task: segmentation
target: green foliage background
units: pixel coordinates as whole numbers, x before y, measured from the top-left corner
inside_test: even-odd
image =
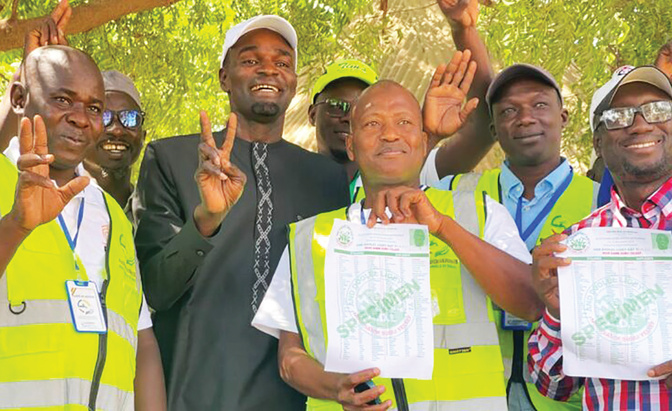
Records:
[[[148,117],[146,125],[151,139],[198,131],[198,109],[208,110],[215,124],[223,125],[228,111],[225,95],[218,85],[219,56],[226,31],[233,23],[260,13],[274,13],[288,18],[297,29],[300,44],[299,67],[307,85],[335,58],[352,56],[376,65],[382,58],[389,36],[385,36],[386,19],[379,9],[381,1],[353,0],[182,0],[173,6],[127,16],[86,33],[70,36],[71,45],[88,51],[103,69],[116,69],[132,76],[141,92]],[[672,36],[672,5],[669,0],[496,0],[490,7],[482,7],[479,28],[496,63],[500,67],[516,62],[527,62],[543,66],[553,73],[564,87],[571,118],[565,133],[564,150],[578,164],[587,165],[591,151],[587,112],[593,91],[609,78],[614,69],[624,64],[638,65],[652,63],[660,46]],[[56,0],[20,0],[19,17],[24,18],[45,15],[56,5]],[[6,84],[19,62],[21,50],[0,53],[0,83]],[[409,1],[389,0],[390,9],[408,7]],[[432,0],[426,0],[421,7],[437,7]],[[5,7],[0,18],[7,17],[9,7]],[[73,0],[71,5],[76,6],[83,1]]]

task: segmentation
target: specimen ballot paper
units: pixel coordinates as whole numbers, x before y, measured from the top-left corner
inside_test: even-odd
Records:
[[[433,370],[433,320],[430,285],[429,236],[426,226],[406,224],[377,225],[373,228],[368,228],[364,225],[336,219],[332,230],[325,259],[325,300],[328,338],[325,371],[351,373],[378,366],[383,377],[431,379]]]
[[[569,249],[559,256],[571,258],[570,266],[558,268],[563,356],[563,369],[566,375],[627,380],[650,380],[646,372],[654,366],[672,359],[672,247],[670,233],[665,231],[631,228],[584,228],[564,240]]]

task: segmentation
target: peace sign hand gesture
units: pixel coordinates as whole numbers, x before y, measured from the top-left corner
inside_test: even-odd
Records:
[[[226,135],[221,148],[217,149],[211,130],[211,126],[206,112],[202,110],[200,114],[201,128],[201,142],[198,147],[199,155],[199,166],[195,174],[195,179],[198,185],[201,202],[194,211],[194,219],[201,234],[207,237],[215,233],[231,207],[239,200],[242,195],[246,181],[246,175],[229,160],[235,137],[237,125],[237,117],[235,113],[231,113],[227,124]]]
[[[19,226],[27,234],[40,225],[55,219],[70,201],[89,184],[89,177],[76,177],[62,187],[56,187],[49,177],[49,164],[54,161],[54,156],[48,152],[46,128],[41,117],[37,114],[32,125],[29,118],[22,118],[19,136],[20,150],[20,156],[17,162],[17,166],[20,172],[18,179],[14,205],[10,213]]]
[[[60,0],[58,5],[46,19],[36,27],[31,30],[26,34],[24,46],[24,57],[28,56],[31,52],[40,47],[48,45],[69,45],[65,35],[65,31],[68,23],[72,15],[72,9],[67,0]]]
[[[424,130],[431,135],[440,139],[448,137],[454,134],[463,126],[471,112],[475,109],[479,102],[478,98],[472,98],[463,105],[474,78],[477,66],[475,61],[471,61],[471,50],[457,51],[448,65],[442,64],[438,66],[433,76],[426,94],[423,109],[423,116]]]

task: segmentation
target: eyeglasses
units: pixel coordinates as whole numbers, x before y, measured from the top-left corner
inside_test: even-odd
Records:
[[[110,126],[114,120],[115,116],[123,126],[128,129],[134,130],[138,128],[142,125],[144,118],[145,113],[141,111],[132,109],[134,110],[119,110],[121,111],[104,110],[102,118],[104,127]]]
[[[344,101],[336,99],[329,98],[314,104],[317,106],[321,104],[326,104],[326,112],[330,117],[339,118],[343,117],[348,114],[351,107],[351,103]]]
[[[608,130],[620,129],[629,127],[633,124],[636,113],[640,113],[649,124],[665,122],[672,119],[672,101],[657,101],[644,104],[638,107],[627,107],[610,109],[603,111],[599,122],[603,122]]]

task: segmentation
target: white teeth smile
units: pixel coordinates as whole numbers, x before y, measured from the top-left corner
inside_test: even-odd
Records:
[[[628,145],[627,147],[630,148],[645,148],[653,146],[657,144],[659,142],[655,141],[650,141],[652,142],[647,142],[635,144]]]
[[[127,145],[118,143],[106,143],[102,145],[102,149],[106,151],[115,152],[122,152],[128,150],[129,147]]]
[[[256,85],[251,88],[251,91],[267,90],[275,92],[279,92],[279,89],[276,87],[271,85],[263,84],[258,84],[260,85]]]

